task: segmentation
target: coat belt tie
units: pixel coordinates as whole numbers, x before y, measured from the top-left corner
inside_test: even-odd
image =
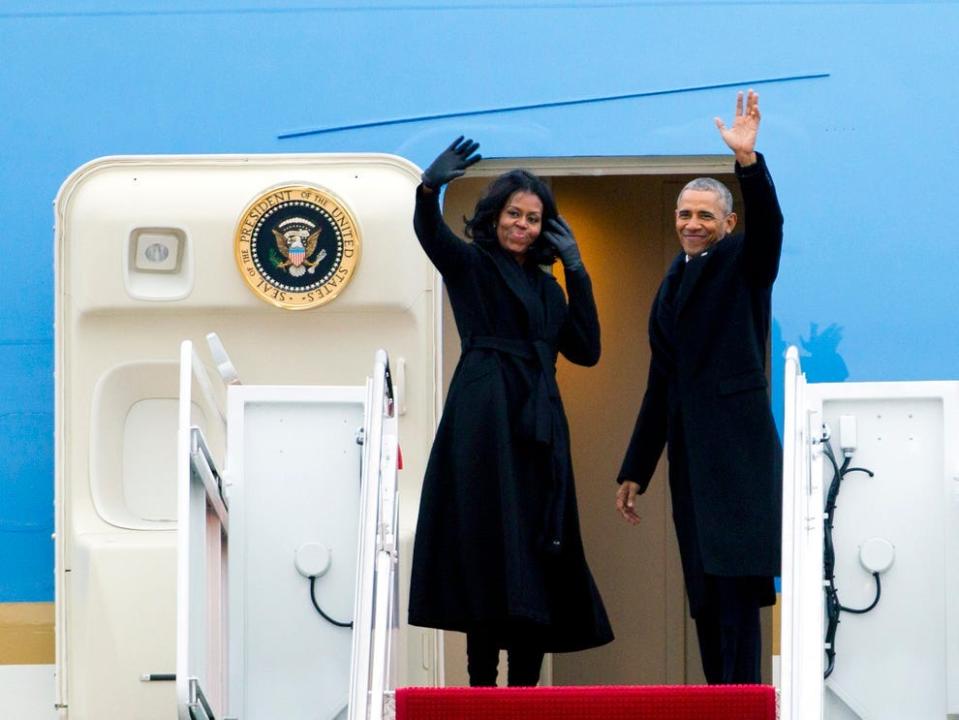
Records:
[[[554,406],[553,400],[559,400],[559,391],[555,376],[555,357],[548,343],[541,340],[528,341],[490,336],[475,336],[462,339],[461,348],[463,354],[475,349],[493,350],[528,361],[535,361],[539,370],[530,396],[520,412],[520,434],[550,447],[553,482],[546,509],[544,546],[550,552],[559,552],[562,547],[564,517],[570,479],[566,470],[567,462],[564,450],[553,440],[561,430],[557,425],[561,423],[558,406]]]
[[[532,391],[521,412],[520,419],[522,434],[544,444],[549,444],[553,438],[552,416],[553,412],[552,400],[559,398],[559,391],[555,377],[555,360],[549,344],[541,340],[528,341],[490,336],[475,336],[463,339],[461,347],[463,353],[476,349],[485,349],[492,350],[530,361],[535,361],[539,367]]]

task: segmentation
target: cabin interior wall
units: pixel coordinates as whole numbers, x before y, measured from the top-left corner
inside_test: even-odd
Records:
[[[684,601],[681,568],[670,516],[665,457],[638,508],[643,520],[637,528],[625,524],[615,510],[615,481],[645,389],[650,356],[646,330],[649,310],[665,268],[676,254],[675,238],[667,221],[671,201],[664,198],[666,178],[659,176],[611,176],[594,178],[554,178],[553,185],[559,207],[574,228],[593,282],[602,330],[603,354],[597,367],[585,368],[560,360],[558,377],[569,421],[581,524],[587,556],[617,638],[612,644],[577,654],[555,656],[553,682],[560,685],[684,683],[685,679]]]
[[[602,328],[603,355],[597,367],[583,368],[561,360],[557,372],[572,437],[572,450],[583,539],[590,566],[603,597],[617,639],[612,644],[580,653],[554,655],[544,670],[544,681],[556,685],[632,684],[704,684],[694,627],[687,615],[681,568],[667,489],[665,455],[640,505],[641,525],[630,528],[615,512],[615,480],[644,393],[650,358],[646,327],[649,309],[664,272],[678,250],[671,216],[677,193],[690,177],[674,175],[605,175],[549,177],[560,210],[573,227],[592,280]],[[447,189],[443,214],[457,233],[489,178],[465,178]],[[446,685],[465,685],[465,638],[460,633],[445,633]],[[447,303],[443,320],[444,379],[447,384],[459,357],[459,338]],[[769,611],[763,612],[764,673],[769,680],[771,624]],[[740,201],[733,176],[718,176],[733,188],[737,206]],[[553,269],[562,284],[562,271],[558,264]]]

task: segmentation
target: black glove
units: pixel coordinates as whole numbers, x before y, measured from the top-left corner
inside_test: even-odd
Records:
[[[424,186],[433,190],[437,190],[443,185],[464,174],[466,169],[480,160],[481,156],[472,154],[480,147],[478,143],[460,136],[445,150],[439,155],[423,173],[421,177]]]
[[[568,270],[576,270],[583,267],[580,252],[571,228],[562,217],[549,220],[550,229],[543,233],[545,237],[555,249],[564,266]]]

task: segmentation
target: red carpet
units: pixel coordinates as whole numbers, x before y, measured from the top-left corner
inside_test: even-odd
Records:
[[[488,720],[542,718],[553,720],[776,720],[775,690],[772,686],[756,685],[737,686],[618,686],[517,688],[401,688],[396,690],[396,720]]]

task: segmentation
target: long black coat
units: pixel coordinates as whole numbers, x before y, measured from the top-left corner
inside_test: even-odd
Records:
[[[594,365],[600,356],[599,324],[589,278],[584,269],[566,273],[569,305],[556,279],[534,266],[521,266],[493,240],[466,243],[453,234],[441,219],[437,196],[418,190],[414,226],[422,247],[444,278],[463,348],[450,388],[425,475],[414,547],[409,610],[410,624],[461,631],[482,630],[492,633],[502,646],[518,635],[553,653],[597,646],[613,639],[608,620],[585,559],[579,529],[566,420],[554,378],[557,351],[577,364]]]
[[[761,155],[756,165],[735,169],[742,190],[747,226],[744,234],[724,237],[703,256],[686,262],[681,252],[669,268],[652,307],[649,328],[652,358],[646,392],[618,479],[635,481],[645,492],[664,446],[668,444],[673,511],[689,591],[691,566],[701,562],[701,572],[722,576],[778,576],[781,553],[781,447],[769,405],[765,372],[765,351],[770,322],[771,290],[778,271],[782,242],[782,216],[771,178]]]

